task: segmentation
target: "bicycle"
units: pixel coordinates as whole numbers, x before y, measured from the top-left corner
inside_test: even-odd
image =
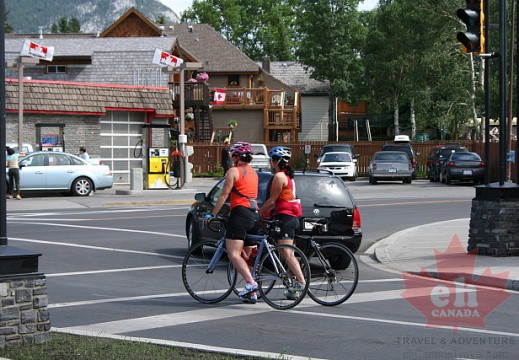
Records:
[[[357,262],[352,252],[345,246],[336,242],[330,242],[322,245],[315,242],[311,234],[307,240],[313,250],[308,258],[308,262],[311,267],[311,279],[308,294],[315,302],[325,306],[334,306],[345,302],[355,291],[358,281],[359,274]],[[313,229],[319,233],[328,225],[319,221],[313,223]]]
[[[279,226],[276,221],[266,221],[265,226],[267,233],[263,235],[247,235],[247,239],[258,245],[258,252],[251,271],[253,279],[258,283],[259,297],[265,300],[268,305],[275,309],[280,310],[290,309],[296,306],[302,301],[308,290],[310,275],[310,266],[303,252],[295,246],[274,243],[268,232]],[[212,241],[205,241],[193,246],[185,256],[182,267],[182,277],[185,288],[192,297],[202,303],[212,304],[217,303],[227,298],[231,292],[236,291],[237,271],[228,258],[225,246],[225,232],[222,238],[216,242]],[[286,293],[292,289],[296,281],[295,275],[289,269],[285,259],[280,255],[283,250],[293,251],[300,264],[304,276],[307,280],[303,290],[297,292],[296,296],[287,296]],[[216,217],[208,222],[209,229],[216,231],[211,224],[219,222],[226,223],[222,218]]]

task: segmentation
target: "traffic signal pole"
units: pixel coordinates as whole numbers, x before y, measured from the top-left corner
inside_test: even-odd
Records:
[[[484,174],[484,183],[488,186],[490,182],[490,168],[489,164],[490,154],[490,88],[489,80],[490,82],[490,57],[485,57],[484,60],[485,67],[484,78],[484,108],[485,114],[484,137],[485,141],[484,148],[485,160],[486,164]],[[485,1],[483,11],[485,15],[484,18],[484,36],[486,40],[485,47],[486,49],[490,49],[489,36],[490,19],[489,14],[489,1]]]
[[[500,10],[499,14],[500,18],[499,23],[499,43],[500,41],[499,50],[499,109],[500,113],[499,126],[499,185],[503,186],[505,181],[506,171],[506,94],[506,27],[506,0],[500,0]]]

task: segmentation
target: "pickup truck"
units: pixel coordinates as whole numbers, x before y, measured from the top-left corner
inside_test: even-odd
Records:
[[[270,169],[270,165],[269,161],[268,152],[265,144],[251,144],[253,154],[253,158],[250,164],[254,169],[259,170],[266,170]]]

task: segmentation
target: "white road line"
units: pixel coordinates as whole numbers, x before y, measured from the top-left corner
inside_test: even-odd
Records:
[[[324,317],[332,318],[353,320],[389,324],[417,327],[425,328],[425,324],[420,323],[392,320],[371,318],[355,316],[343,315],[337,314],[317,313],[293,310],[290,310],[291,313],[300,315],[304,315]],[[491,335],[507,336],[512,337],[519,337],[519,333],[515,333],[472,328],[462,327],[457,327],[460,331],[464,331],[480,333]],[[434,326],[434,328],[448,329],[450,330],[454,328],[450,326]]]
[[[183,207],[165,208],[154,208],[150,209],[149,207],[145,208],[118,209],[110,210],[102,210],[94,211],[90,210],[71,212],[49,212],[27,213],[16,213],[12,214],[7,218],[17,217],[15,216],[28,217],[40,216],[77,215],[95,214],[108,213],[117,213],[140,212],[162,211],[166,211],[186,209],[190,207],[182,206]]]
[[[68,331],[85,331],[97,334],[120,334],[195,323],[225,319],[244,315],[248,316],[261,313],[273,311],[266,303],[261,302],[253,306],[246,304],[235,304],[225,307],[219,307],[217,311],[212,307],[207,307],[202,309],[183,312],[172,313],[128,319],[63,328]],[[359,321],[425,328],[425,324],[421,323],[346,315],[304,311],[299,310],[303,308],[320,306],[306,298],[296,309],[288,311],[292,314],[329,318],[354,320]],[[345,305],[353,303],[362,303],[400,298],[401,290],[391,290],[380,292],[355,294]],[[519,337],[519,333],[506,332],[483,329],[478,329],[459,327],[459,330],[492,335]],[[449,326],[440,326],[437,328],[453,329]]]
[[[120,249],[104,247],[95,246],[78,244],[72,244],[68,243],[54,242],[42,240],[29,239],[19,238],[9,238],[10,241],[17,241],[33,243],[39,243],[47,245],[65,246],[70,247],[75,247],[96,250],[116,252],[138,254],[154,256],[169,258],[180,259],[184,259],[184,256],[170,255],[151,252],[140,251],[134,250]]]
[[[286,354],[248,350],[233,348],[228,348],[183,342],[167,340],[138,337],[126,336],[107,334],[100,334],[79,330],[70,330],[67,328],[59,328],[53,327],[52,330],[59,333],[64,333],[85,336],[90,336],[107,338],[119,340],[139,342],[161,345],[178,347],[201,351],[206,351],[216,353],[232,355],[239,355],[247,357],[253,357],[273,359],[310,360],[308,356],[303,357]],[[326,360],[319,358],[310,358],[313,360]]]
[[[78,275],[101,274],[105,273],[128,272],[135,271],[152,270],[161,269],[174,268],[178,268],[183,266],[181,265],[165,265],[161,266],[153,266],[143,267],[123,268],[115,269],[99,270],[83,271],[63,273],[58,273],[44,274],[48,277],[57,277],[70,276]]]
[[[171,237],[178,237],[185,238],[185,235],[181,235],[168,233],[139,230],[127,229],[122,229],[103,227],[86,226],[67,224],[58,224],[46,222],[31,222],[31,225],[35,224],[38,225],[50,226],[63,227],[67,227],[85,229],[99,230],[108,231],[123,232],[138,233],[151,235],[155,235]]]
[[[186,291],[181,293],[170,293],[151,295],[134,296],[130,297],[124,297],[103,299],[91,300],[72,302],[67,302],[51,304],[47,305],[49,309],[56,308],[60,308],[78,306],[96,305],[100,304],[116,302],[134,301],[139,300],[156,299],[172,297],[180,297],[189,295]]]

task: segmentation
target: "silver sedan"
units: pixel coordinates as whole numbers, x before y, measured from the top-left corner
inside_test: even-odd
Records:
[[[412,164],[406,153],[398,151],[381,151],[375,153],[372,158],[369,165],[369,182],[372,184],[376,184],[378,180],[399,180],[409,184],[412,182],[412,177],[413,169]]]
[[[113,185],[113,178],[107,165],[94,165],[76,156],[67,153],[47,152],[36,152],[29,155],[19,162],[20,170],[20,190],[68,191],[77,196],[87,196],[93,191],[111,188]]]

